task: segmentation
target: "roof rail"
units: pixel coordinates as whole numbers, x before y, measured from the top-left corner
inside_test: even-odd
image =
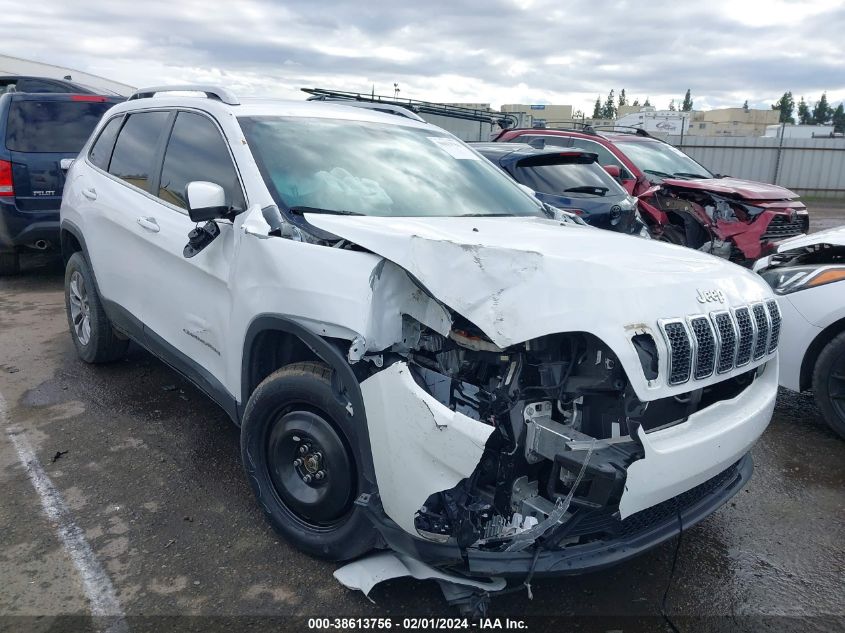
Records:
[[[404,117],[421,122],[425,122],[424,119],[408,108],[390,104],[366,101],[360,101],[352,99],[323,96],[313,96],[306,99],[309,101],[315,101],[328,102],[355,107],[364,108]]]
[[[597,135],[596,129],[591,124],[578,121],[561,121],[571,126],[537,127],[533,127],[511,128],[507,129],[502,132],[510,132],[515,130],[541,134],[547,131],[562,131],[577,132],[590,135]]]
[[[601,126],[595,126],[594,130],[603,130],[621,133],[624,134],[633,134],[646,137],[652,137],[652,135],[644,129],[633,126],[615,125],[603,125]]]
[[[127,100],[134,100],[144,98],[152,98],[156,93],[169,92],[200,92],[205,93],[206,97],[217,100],[228,105],[240,105],[240,101],[232,92],[225,88],[209,85],[174,85],[151,87],[140,89],[131,95]]]

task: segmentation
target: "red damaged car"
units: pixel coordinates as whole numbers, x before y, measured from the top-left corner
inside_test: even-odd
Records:
[[[806,207],[792,191],[779,186],[715,175],[672,145],[651,136],[643,130],[600,132],[585,126],[583,130],[543,129],[515,129],[502,131],[495,140],[501,142],[516,142],[581,148],[598,154],[600,163],[613,175],[619,178],[626,190],[639,199],[639,209],[654,238],[699,249],[747,265],[774,250],[774,242],[808,232],[809,216]]]

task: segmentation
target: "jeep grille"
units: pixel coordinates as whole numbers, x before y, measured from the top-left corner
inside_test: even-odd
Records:
[[[668,385],[684,384],[691,379],[700,380],[710,377],[715,372],[719,374],[728,372],[774,352],[777,348],[781,326],[781,316],[776,300],[703,315],[661,320],[659,324],[669,351],[668,366]]]

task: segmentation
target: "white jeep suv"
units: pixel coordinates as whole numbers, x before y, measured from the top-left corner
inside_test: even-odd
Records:
[[[145,89],[108,112],[69,171],[60,215],[70,333],[83,361],[99,363],[120,358],[131,338],[183,374],[226,411],[241,429],[243,464],[252,487],[271,524],[294,545],[316,556],[343,561],[380,547],[467,576],[571,573],[616,563],[660,543],[714,511],[743,486],[753,471],[749,450],[771,420],[777,384],[778,306],[768,285],[759,276],[709,255],[578,225],[555,215],[467,145],[409,112],[321,102],[240,101],[225,89],[198,86]],[[204,92],[205,96],[178,96],[172,90]]]

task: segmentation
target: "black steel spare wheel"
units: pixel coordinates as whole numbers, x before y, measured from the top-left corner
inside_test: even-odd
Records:
[[[323,363],[311,361],[290,364],[268,375],[250,395],[243,417],[241,429],[241,447],[243,464],[251,487],[269,522],[289,542],[309,554],[336,561],[348,560],[364,554],[375,546],[378,535],[364,508],[354,503],[362,491],[361,459],[355,433],[366,432],[366,426],[352,416],[345,399],[333,385],[333,370]]]
[[[329,525],[348,513],[354,500],[352,465],[347,448],[330,423],[320,414],[305,410],[294,410],[279,416],[269,433],[267,445],[267,465],[273,486],[283,503],[289,507],[298,518],[316,528]]]

